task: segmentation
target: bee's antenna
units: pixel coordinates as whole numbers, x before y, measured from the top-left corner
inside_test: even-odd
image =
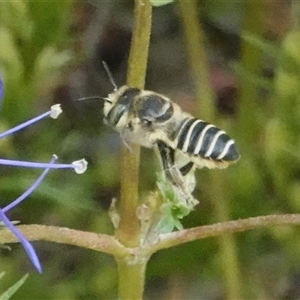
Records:
[[[88,97],[85,97],[77,99],[76,101],[84,101],[89,100],[87,101],[91,100],[94,100],[99,99],[112,103],[112,102],[109,98],[97,96],[92,96]]]
[[[114,88],[114,91],[117,91],[118,89],[118,88],[114,80],[111,72],[106,62],[104,61],[102,61],[102,63],[106,72],[108,76],[110,81]]]

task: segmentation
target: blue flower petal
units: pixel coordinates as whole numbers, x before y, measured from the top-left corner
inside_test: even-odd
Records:
[[[58,117],[62,112],[61,106],[60,104],[56,104],[51,106],[50,110],[42,114],[16,126],[0,134],[0,138],[2,138],[14,133],[18,131],[31,125],[32,124],[37,122],[44,118],[48,117],[49,116],[54,119],[57,119]],[[1,90],[0,91],[0,97],[1,95]],[[1,85],[0,88],[1,89]]]
[[[20,196],[15,200],[11,203],[2,209],[2,210],[4,213],[11,209],[12,208],[17,205],[21,202],[33,192],[41,182],[49,171],[57,158],[58,157],[54,156],[53,157],[49,163],[49,164],[48,168],[46,168],[36,181]]]
[[[12,128],[0,134],[0,138],[1,138],[5,137],[22,129],[29,126],[30,125],[50,115],[51,113],[51,111],[50,111],[43,113],[43,114],[36,117],[27,121]]]
[[[22,245],[24,249],[28,255],[31,261],[39,273],[42,273],[42,268],[38,258],[34,249],[32,246],[24,236],[17,230],[6,216],[4,212],[0,208],[0,219],[2,220],[6,227],[8,227],[14,235],[15,235]]]
[[[34,162],[24,161],[14,160],[4,159],[0,159],[0,165],[15,166],[19,167],[36,168],[48,168],[48,167],[52,169],[74,169],[76,173],[81,174],[85,172],[87,168],[88,162],[84,159],[80,159],[82,160],[75,161],[70,164],[54,164],[44,163]]]

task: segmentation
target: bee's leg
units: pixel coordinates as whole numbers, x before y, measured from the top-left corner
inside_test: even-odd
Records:
[[[159,141],[157,143],[159,151],[162,161],[163,169],[167,179],[173,184],[173,185],[181,187],[183,183],[184,184],[183,178],[176,164],[175,159],[175,150],[168,146],[164,143],[165,142]]]
[[[123,143],[128,150],[129,150],[132,155],[134,152],[132,149],[132,148],[128,142],[127,143],[126,139],[122,139],[123,141]]]
[[[123,143],[125,146],[130,152],[131,153],[133,154],[134,152],[131,146],[130,141],[127,140],[129,139],[127,139],[125,134],[124,133],[124,129],[120,134],[120,135],[122,139]]]
[[[172,185],[176,187],[184,197],[185,198],[187,203],[194,205],[199,202],[195,200],[188,189],[185,183],[183,176],[181,172],[178,168],[175,161],[175,150],[168,146],[163,142],[158,140],[157,144],[162,161],[163,168],[167,179],[172,183]],[[193,163],[189,164],[189,163],[182,168],[184,168],[188,169],[183,171],[187,171],[188,174],[193,167]]]
[[[166,145],[166,144],[160,141],[157,142],[157,143],[160,156],[162,160],[163,169],[167,178],[172,184],[176,184],[176,179],[175,181],[172,175],[172,169],[176,167],[174,157],[174,150]]]

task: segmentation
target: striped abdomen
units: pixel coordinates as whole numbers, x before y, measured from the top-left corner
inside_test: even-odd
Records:
[[[176,139],[177,141],[177,148],[183,152],[195,156],[199,156],[204,159],[213,160],[219,162],[223,161],[226,162],[233,162],[238,160],[239,156],[234,142],[224,131],[213,125],[205,122],[201,120],[193,118],[188,118],[182,125],[179,131]]]

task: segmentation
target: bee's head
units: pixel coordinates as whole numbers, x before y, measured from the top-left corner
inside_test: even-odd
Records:
[[[105,102],[104,107],[104,123],[116,129],[124,127],[126,125],[127,121],[128,114],[133,105],[134,100],[136,96],[140,94],[141,90],[136,88],[132,88],[127,86],[123,86],[110,94],[109,94],[107,98],[104,98]]]

